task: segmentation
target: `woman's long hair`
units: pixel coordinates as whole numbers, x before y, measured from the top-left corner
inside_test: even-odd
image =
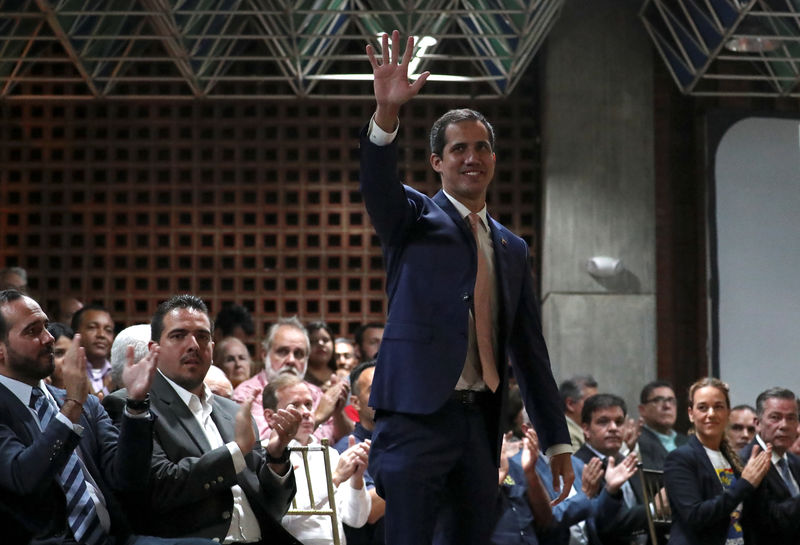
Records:
[[[721,380],[714,377],[705,377],[692,384],[689,389],[689,408],[693,407],[693,398],[697,390],[706,387],[711,387],[715,388],[724,394],[725,399],[728,410],[730,410],[729,386]],[[725,433],[723,433],[723,437],[720,446],[720,451],[734,469],[737,475],[740,475],[743,469],[742,463],[738,455],[729,442]],[[689,433],[695,433],[693,423]]]

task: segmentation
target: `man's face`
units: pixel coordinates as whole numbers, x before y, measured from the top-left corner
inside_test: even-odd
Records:
[[[583,406],[586,399],[598,393],[597,387],[589,386],[585,386],[582,391],[582,395],[580,399],[576,401],[569,397],[567,399],[567,406],[571,416],[576,422],[580,421]]]
[[[287,372],[303,378],[306,372],[308,357],[308,339],[302,331],[293,326],[285,325],[278,327],[266,359],[265,364],[269,379],[279,374]]]
[[[756,429],[755,424],[756,414],[748,409],[731,410],[727,433],[729,441],[735,450],[740,450],[751,442],[755,435]]]
[[[600,408],[592,413],[590,424],[582,424],[587,442],[595,449],[599,452],[606,455],[613,455],[620,449],[622,442],[622,427],[625,421],[625,415],[621,407],[617,407]]]
[[[375,412],[373,408],[369,406],[369,400],[375,367],[369,367],[362,371],[357,381],[358,385],[358,395],[351,395],[351,402],[358,413],[361,424],[367,429],[370,430],[374,428],[374,420]]]
[[[7,272],[0,280],[0,290],[13,289],[25,294],[27,289],[27,284],[19,274],[11,272]]]
[[[346,375],[353,369],[357,362],[353,345],[346,342],[339,342],[335,344],[335,354],[337,369],[337,374],[341,373]]]
[[[53,356],[54,337],[45,329],[49,319],[37,303],[29,297],[23,297],[3,305],[0,308],[8,327],[8,338],[4,341],[0,341],[0,373],[6,376],[33,386],[52,373],[54,369]]]
[[[277,409],[284,409],[291,404],[301,412],[302,416],[301,422],[295,437],[301,444],[306,444],[310,436],[314,430],[313,407],[313,400],[309,389],[306,384],[302,382],[282,389],[276,392],[277,401]]]
[[[210,323],[208,315],[197,309],[183,308],[176,308],[164,315],[164,328],[158,343],[160,350],[158,358],[158,367],[165,376],[187,390],[199,396],[203,390],[202,386],[204,378],[211,364],[214,344],[211,337]]]
[[[481,121],[469,120],[451,124],[445,129],[445,143],[441,156],[432,153],[430,160],[433,169],[440,174],[444,190],[468,207],[472,204],[482,206],[485,200],[487,188],[493,177],[495,164],[495,155],[492,150],[487,129]]]
[[[669,387],[656,387],[649,395],[645,403],[639,405],[639,412],[646,425],[661,433],[667,433],[674,426],[677,415],[676,398],[673,390]]]
[[[363,332],[362,341],[359,348],[360,362],[374,360],[379,350],[384,330],[384,328],[370,327]]]
[[[107,312],[99,310],[87,310],[81,315],[79,331],[75,332],[81,334],[81,344],[85,350],[87,358],[96,367],[102,365],[107,358],[114,339],[114,323],[110,316]]]
[[[795,400],[791,399],[770,398],[765,401],[761,418],[756,418],[756,425],[758,433],[765,443],[772,443],[773,451],[781,455],[790,447],[797,437],[798,422],[797,407]]]
[[[224,371],[226,375],[235,386],[246,380],[250,377],[251,362],[249,353],[245,345],[239,340],[235,338],[231,338],[226,341],[224,349],[221,355],[222,361],[217,363]]]

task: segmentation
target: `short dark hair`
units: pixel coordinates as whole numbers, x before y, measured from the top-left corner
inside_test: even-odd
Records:
[[[208,307],[200,297],[189,294],[180,294],[172,297],[159,305],[151,320],[151,341],[159,342],[164,329],[164,319],[165,315],[175,309],[191,309],[200,311],[208,316]],[[209,316],[210,329],[213,334],[214,323]]]
[[[354,334],[355,344],[359,346],[362,344],[365,331],[372,328],[383,329],[385,328],[385,324],[381,322],[370,322],[365,324],[364,324],[357,328]]]
[[[262,404],[264,409],[276,410],[278,405],[277,392],[285,388],[293,386],[304,382],[302,378],[290,373],[282,373],[270,380],[264,388],[262,394]]]
[[[471,109],[464,108],[462,109],[454,109],[447,112],[435,121],[431,129],[429,140],[431,153],[441,157],[444,151],[446,130],[450,125],[466,121],[477,121],[482,123],[486,128],[488,134],[490,147],[493,151],[495,147],[495,134],[494,129],[482,113]]]
[[[641,391],[640,396],[640,403],[643,405],[647,403],[652,392],[657,388],[665,387],[670,388],[674,393],[674,388],[670,382],[665,380],[655,380],[646,384]]]
[[[796,396],[791,390],[781,387],[773,387],[761,392],[758,396],[756,402],[756,413],[758,418],[761,419],[763,415],[764,405],[768,399],[782,399],[796,401]]]
[[[581,415],[581,423],[590,424],[594,412],[603,409],[615,407],[621,407],[623,415],[627,415],[627,409],[625,401],[618,395],[604,393],[591,396],[585,400]]]
[[[358,395],[359,391],[358,380],[363,372],[365,370],[376,366],[376,360],[368,360],[360,363],[354,367],[349,376],[351,392],[352,395]]]
[[[65,324],[58,322],[53,322],[48,324],[47,329],[56,341],[62,336],[70,339],[74,339],[74,330]]]
[[[21,292],[15,289],[0,290],[0,342],[5,342],[8,340],[9,326],[3,315],[2,308],[8,304],[24,297],[25,295]]]
[[[747,404],[740,404],[731,408],[731,412],[736,411],[748,410],[754,413],[755,415],[756,411],[757,410],[753,407]]]
[[[577,401],[583,397],[585,388],[590,387],[597,388],[598,384],[596,380],[590,375],[578,375],[562,382],[559,388],[559,393],[562,404],[562,409],[566,411],[567,407],[567,399],[570,398]]]
[[[96,303],[92,303],[84,306],[73,314],[71,322],[71,328],[76,332],[80,330],[81,326],[82,319],[84,314],[89,311],[99,311],[104,312],[111,315],[109,310],[104,306],[100,304]]]
[[[251,315],[247,308],[241,305],[228,303],[224,304],[214,320],[215,326],[224,337],[232,335],[233,331],[237,326],[241,327],[246,335],[252,335],[255,331],[254,323]]]

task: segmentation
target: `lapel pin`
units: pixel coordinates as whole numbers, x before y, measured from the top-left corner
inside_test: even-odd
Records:
[[[505,238],[501,238],[501,243],[504,247],[507,246],[507,240]]]

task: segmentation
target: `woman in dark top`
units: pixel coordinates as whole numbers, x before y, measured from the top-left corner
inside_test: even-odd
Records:
[[[759,485],[769,469],[771,461],[771,447],[761,453],[756,446],[748,463],[744,467],[725,437],[730,409],[728,386],[717,378],[703,378],[691,386],[689,394],[689,417],[695,431],[687,443],[671,452],[667,457],[664,468],[665,485],[673,515],[669,545],[742,545],[744,541],[740,520],[742,503]]]
[[[308,359],[308,366],[305,377],[305,380],[325,390],[327,390],[331,376],[336,370],[336,363],[334,351],[334,334],[325,322],[320,321],[311,323],[306,326],[310,342],[310,351]]]

